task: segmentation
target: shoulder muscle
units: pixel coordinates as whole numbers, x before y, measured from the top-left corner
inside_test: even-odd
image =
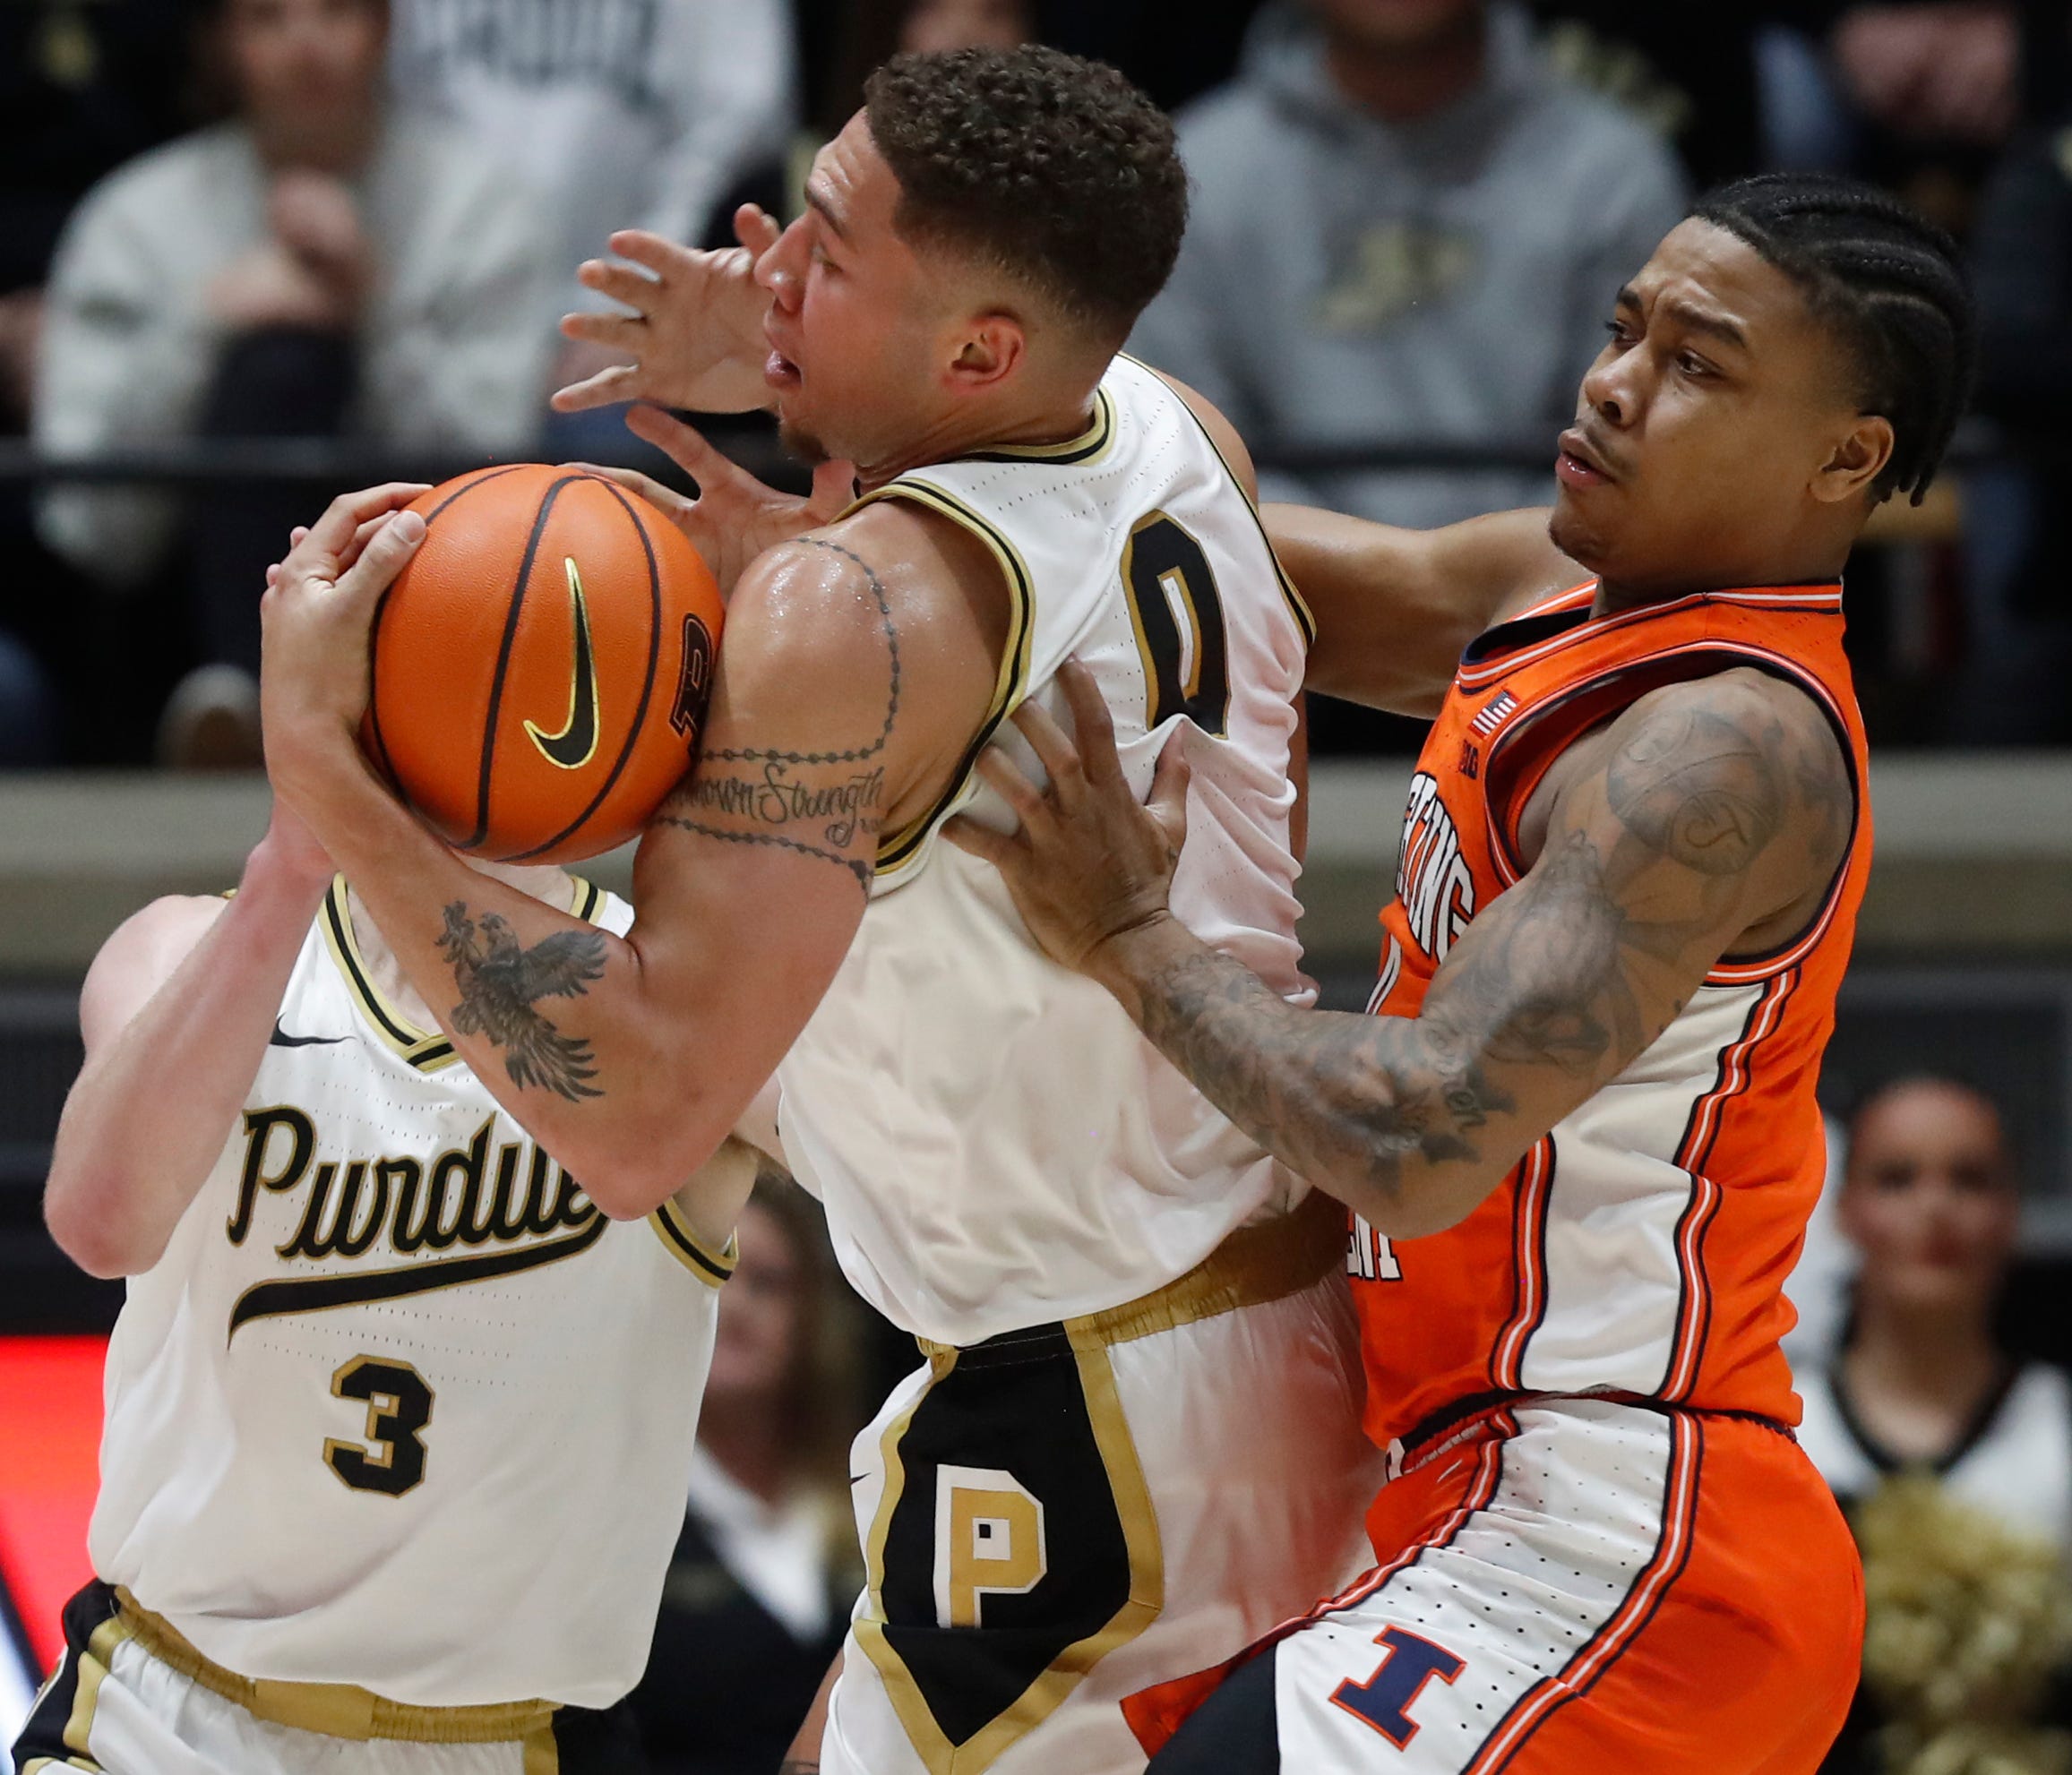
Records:
[[[183,963],[228,905],[224,897],[175,896],[154,900],[129,918],[110,935],[97,954],[82,988],[80,1015],[82,1034],[89,1052],[118,1033]]]

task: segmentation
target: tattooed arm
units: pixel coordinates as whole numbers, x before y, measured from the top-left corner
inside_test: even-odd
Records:
[[[362,658],[368,596],[305,583],[313,574],[287,572],[266,606],[269,771],[352,881],[411,983],[497,1100],[615,1216],[648,1213],[705,1163],[774,1069],[830,982],[863,916],[881,825],[926,808],[946,786],[988,708],[1008,608],[998,569],[976,541],[919,510],[884,502],[760,557],[734,589],[700,762],[649,825],[635,865],[636,925],[622,939],[472,871],[393,800],[354,744],[365,680],[347,694],[297,654]]]
[[[1027,921],[1055,957],[1104,982],[1153,1042],[1217,1107],[1294,1169],[1396,1238],[1440,1231],[1471,1213],[1533,1143],[1622,1070],[1660,1035],[1721,956],[1788,938],[1814,914],[1846,846],[1852,793],[1838,742],[1806,696],[1761,674],[1741,671],[1650,693],[1572,750],[1532,869],[1478,915],[1440,967],[1417,1018],[1378,1017],[1297,1008],[1186,930],[1165,908],[1165,888],[1183,832],[1184,773],[1164,767],[1149,808],[1137,806],[1122,784],[1099,703],[1084,679],[1069,678],[1079,748],[1036,709],[1018,716],[1053,780],[1040,796],[1001,759],[984,767],[1024,820],[1012,838],[962,824],[950,836],[1001,865]]]

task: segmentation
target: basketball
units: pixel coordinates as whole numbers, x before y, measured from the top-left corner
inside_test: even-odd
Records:
[[[693,545],[651,504],[607,479],[561,467],[520,465],[492,467],[445,483],[412,502],[428,527],[418,551],[381,601],[373,622],[370,704],[362,735],[364,749],[408,805],[458,851],[503,862],[547,863],[593,856],[632,838],[695,759],[724,614],[718,589]]]

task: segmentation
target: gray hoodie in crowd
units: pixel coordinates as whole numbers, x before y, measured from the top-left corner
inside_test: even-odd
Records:
[[[1573,417],[1578,380],[1602,344],[1614,295],[1682,214],[1685,190],[1671,150],[1623,109],[1555,74],[1542,60],[1521,7],[1492,4],[1483,73],[1474,89],[1439,113],[1402,126],[1354,107],[1328,76],[1321,33],[1304,13],[1277,5],[1257,21],[1237,79],[1182,113],[1179,141],[1195,186],[1192,219],[1174,280],[1137,326],[1131,350],[1196,387],[1224,410],[1252,447],[1483,439],[1543,431],[1551,471],[1553,436]],[[1410,472],[1316,474],[1305,481],[1266,471],[1263,495],[1319,503],[1420,527],[1552,497],[1547,474]]]

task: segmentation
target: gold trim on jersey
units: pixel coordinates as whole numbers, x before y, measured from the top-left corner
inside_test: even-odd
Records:
[[[425,1073],[445,1069],[461,1059],[443,1032],[424,1030],[406,1016],[378,988],[360,953],[350,913],[348,884],[340,873],[327,892],[319,915],[329,950],[360,1011],[391,1050],[415,1068]],[[582,878],[574,877],[570,914],[592,923],[604,900],[603,890]]]
[[[1116,417],[1113,399],[1105,387],[1096,387],[1091,420],[1087,429],[1074,438],[1053,444],[997,445],[952,460],[988,462],[1032,462],[1048,466],[1077,466],[1091,463],[1105,454],[1115,437]]]
[[[531,1741],[543,1728],[549,1731],[557,1703],[542,1700],[441,1708],[398,1702],[356,1685],[247,1678],[213,1663],[165,1620],[142,1608],[125,1589],[116,1587],[120,1616],[95,1633],[95,1644],[110,1626],[178,1674],[265,1722],[357,1742],[383,1739],[435,1744],[525,1743],[530,1770]]]
[[[995,556],[1006,579],[1012,606],[1009,639],[1001,657],[989,711],[943,793],[924,814],[881,839],[875,866],[881,877],[914,860],[929,832],[955,806],[969,783],[976,763],[1000,724],[1025,697],[1035,620],[1035,590],[1028,567],[1010,538],[981,513],[938,487],[919,481],[896,480],[856,500],[849,512],[885,499],[902,499],[924,507],[974,533]]]
[[[1272,565],[1285,599],[1295,619],[1307,647],[1313,647],[1318,637],[1315,619],[1279,560],[1266,529],[1259,505],[1207,426],[1177,389],[1152,366],[1124,353],[1117,357],[1155,376],[1167,386],[1215,454],[1250,511]]]
[[[47,1770],[87,1771],[87,1775],[106,1775],[102,1766],[92,1755],[90,1746],[90,1731],[98,1707],[99,1688],[108,1672],[116,1647],[132,1635],[118,1618],[109,1618],[93,1629],[83,1654],[67,1653],[37,1700],[37,1706],[63,1676],[69,1659],[74,1684],[67,1720],[61,1735],[63,1744],[73,1754],[64,1758],[37,1757],[23,1764],[23,1775],[38,1775]]]
[[[717,1291],[731,1277],[739,1261],[738,1233],[730,1239],[724,1251],[716,1255],[696,1233],[681,1209],[672,1198],[648,1217],[666,1249],[701,1281]]]
[[[967,1740],[954,1744],[946,1736],[905,1663],[886,1639],[883,1599],[885,1545],[906,1481],[898,1445],[928,1392],[954,1368],[959,1351],[938,1345],[929,1351],[931,1378],[919,1399],[884,1432],[885,1485],[865,1547],[869,1613],[851,1629],[882,1679],[896,1714],[930,1775],[978,1775],[1058,1708],[1102,1659],[1141,1634],[1157,1618],[1164,1602],[1163,1550],[1153,1505],[1119,1396],[1108,1351],[1100,1342],[1067,1325],[1090,1424],[1123,1532],[1131,1576],[1128,1597],[1100,1630],[1066,1647],[1011,1704]]]

